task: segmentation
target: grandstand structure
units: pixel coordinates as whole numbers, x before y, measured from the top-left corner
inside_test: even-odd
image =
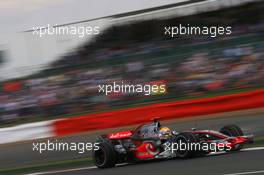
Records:
[[[65,55],[73,52],[82,45],[93,40],[97,36],[86,36],[82,38],[68,35],[58,36],[45,36],[44,38],[40,38],[33,35],[33,30],[31,29],[13,35],[10,43],[6,43],[7,47],[0,48],[4,53],[7,63],[3,65],[0,70],[1,75],[6,75],[1,77],[2,80],[6,80],[12,78],[16,78],[30,75],[42,70],[45,70],[52,61],[59,59]],[[171,4],[158,7],[141,10],[119,14],[111,15],[88,20],[56,25],[53,27],[71,26],[75,27],[82,26],[99,26],[102,32],[114,25],[122,25],[140,20],[163,19],[191,15],[209,11],[219,10],[219,9],[236,6],[251,2],[258,1],[258,0],[216,0],[178,0],[175,4]],[[10,67],[10,61],[15,65]],[[14,59],[19,57],[21,61]],[[16,60],[15,64],[12,60]]]
[[[51,37],[40,41],[32,37],[32,31],[24,31],[23,35],[31,45],[27,47],[31,52],[32,59],[38,57],[42,59],[49,57],[49,61],[28,76],[17,79],[2,82],[0,92],[0,108],[1,106],[0,121],[4,123],[32,117],[52,117],[128,107],[132,105],[138,105],[185,98],[207,96],[211,94],[224,93],[235,90],[239,91],[249,88],[256,88],[263,87],[264,69],[263,57],[264,53],[264,16],[262,12],[264,6],[264,2],[228,0],[215,1],[209,0],[207,1],[188,1],[177,4],[123,14],[114,15],[91,20],[67,24],[61,26],[88,26],[100,22],[103,29],[102,34],[89,38],[81,38],[70,36]],[[170,38],[164,35],[164,25],[175,25],[179,23],[210,26],[215,25],[232,26],[232,35],[213,38],[206,36],[185,36]],[[113,81],[118,82],[140,83],[145,84],[166,83],[167,90],[165,94],[153,94],[146,96],[139,94],[112,94],[108,96],[98,93],[98,84],[105,84]],[[10,103],[11,109],[2,104]],[[26,70],[32,67],[25,67]]]

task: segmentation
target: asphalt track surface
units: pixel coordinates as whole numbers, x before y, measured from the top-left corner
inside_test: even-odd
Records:
[[[255,151],[237,152],[237,153],[217,155],[181,160],[183,159],[174,159],[161,161],[149,162],[137,164],[129,164],[118,166],[113,168],[105,169],[99,169],[92,167],[86,169],[80,170],[68,170],[60,172],[49,172],[38,175],[103,175],[133,175],[137,174],[152,175],[170,174],[177,175],[234,175],[253,174],[264,175],[264,150]]]
[[[154,162],[135,165],[127,165],[102,171],[93,169],[73,172],[66,172],[61,174],[113,174],[111,173],[120,174],[134,174],[138,173],[151,174],[171,173],[178,174],[219,174],[237,172],[263,170],[264,168],[264,151],[253,151],[249,152],[245,152],[237,154],[208,157],[185,160],[172,160],[160,162]],[[223,126],[229,124],[238,124],[243,130],[246,133],[254,134],[256,136],[264,136],[264,115],[263,110],[256,112],[248,112],[240,111],[235,113],[219,114],[204,118],[198,118],[190,120],[174,121],[166,121],[165,125],[178,131],[187,130],[194,127],[201,129],[213,129],[218,130]],[[6,145],[0,145],[0,169],[5,168],[11,168],[24,166],[28,166],[36,164],[49,163],[55,161],[71,160],[81,158],[87,158],[92,152],[87,152],[84,154],[80,154],[76,152],[69,151],[67,152],[45,152],[41,154],[38,152],[32,150],[32,142],[37,142],[35,141],[25,143]],[[84,134],[65,137],[63,138],[56,138],[61,142],[76,142],[74,143],[83,142],[94,142],[95,138],[100,133],[84,133]],[[180,171],[182,173],[176,173]]]

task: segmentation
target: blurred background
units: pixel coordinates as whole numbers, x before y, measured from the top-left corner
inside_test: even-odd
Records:
[[[100,34],[81,38],[66,35],[60,36],[45,36],[41,38],[32,34],[34,25],[23,26],[19,31],[7,36],[3,31],[0,45],[0,70],[1,74],[0,91],[0,126],[5,126],[28,122],[74,116],[86,113],[109,110],[165,101],[204,97],[231,93],[263,87],[264,83],[264,16],[263,12],[264,6],[263,1],[222,1],[178,1],[156,5],[146,3],[141,7],[129,7],[135,9],[119,9],[112,4],[112,13],[101,13],[101,16],[95,16],[77,21],[79,13],[75,19],[66,15],[60,24],[52,18],[49,24],[45,17],[45,23],[33,23],[37,26],[45,26],[51,24],[59,26],[100,26]],[[114,93],[108,96],[98,93],[98,85],[114,82],[161,84],[165,83],[167,88],[166,93],[147,96],[136,94],[130,94]],[[213,38],[207,36],[180,36],[172,38],[164,35],[164,26],[176,26],[180,24],[196,26],[232,26],[232,35]],[[40,4],[54,11],[55,5]],[[56,5],[64,7],[62,1],[56,1]],[[6,8],[17,4],[14,0],[14,4],[8,2]],[[34,9],[39,7],[35,4]],[[2,28],[6,27],[1,24]]]
[[[35,173],[49,169],[68,169],[74,167],[85,167],[83,172],[66,172],[62,174],[86,174],[92,164],[91,152],[82,154],[72,151],[48,151],[42,154],[32,150],[32,142],[39,142],[49,140],[71,143],[94,142],[97,135],[121,128],[104,129],[105,123],[109,124],[109,113],[95,114],[93,113],[129,108],[155,103],[218,96],[262,89],[258,94],[263,94],[264,80],[264,0],[116,0],[112,1],[108,0],[0,0],[0,174],[25,174],[25,172]],[[120,172],[135,174],[150,169],[149,174],[180,171],[184,170],[182,174],[224,174],[242,170],[248,171],[263,169],[261,162],[263,150],[229,155],[229,159],[217,157],[180,161],[175,164],[165,161],[166,166],[156,166],[155,163],[131,168],[131,172],[128,166],[107,171],[92,171],[91,174],[121,174]],[[200,117],[176,120],[164,121],[167,126],[178,131],[182,131],[192,128],[213,129],[217,131],[224,125],[237,124],[248,134],[255,134],[257,142],[252,146],[264,146],[263,109],[255,109],[216,114],[206,118]],[[99,92],[99,85],[114,83],[166,85],[166,93],[152,93],[148,96],[138,93],[112,93],[108,95]],[[172,38],[165,34],[165,27],[180,26],[232,27],[232,35],[222,35],[213,38],[208,35],[179,35]],[[92,34],[81,37],[77,35],[57,34],[41,36],[34,35],[34,28],[49,26],[58,28],[62,27],[75,28],[86,27],[99,28],[99,34]],[[224,101],[208,102],[217,108],[223,106],[227,107],[235,102],[229,99],[228,104]],[[121,126],[128,117],[121,112],[110,112],[115,118],[117,113],[124,116],[123,121],[114,121]],[[140,121],[140,119],[154,116],[135,116],[131,121]],[[198,114],[208,103],[201,103],[205,106],[194,107]],[[249,106],[255,102],[260,106],[261,100],[252,100]],[[171,107],[173,113],[177,119],[178,111]],[[187,109],[183,109],[179,112],[184,116]],[[85,132],[91,128],[99,129],[92,132]],[[220,111],[211,108],[208,113]],[[58,128],[67,133],[59,133]],[[168,115],[169,111],[162,113]]]

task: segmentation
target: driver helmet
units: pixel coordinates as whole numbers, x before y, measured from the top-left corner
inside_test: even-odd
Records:
[[[161,136],[161,137],[166,138],[171,135],[171,130],[167,127],[161,127],[159,131],[159,132]]]

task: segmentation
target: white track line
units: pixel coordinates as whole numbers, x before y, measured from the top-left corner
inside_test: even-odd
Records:
[[[95,166],[91,166],[93,167],[87,167],[79,168],[69,169],[63,170],[53,171],[41,172],[37,173],[25,174],[26,175],[37,175],[52,174],[59,173],[70,172],[84,170],[94,169],[98,167]]]
[[[62,170],[53,171],[41,172],[36,173],[24,174],[25,175],[43,175],[59,173],[69,172],[85,170],[94,169],[98,168],[95,166],[91,166],[93,167],[86,167],[70,169]],[[263,171],[244,172],[240,173],[226,174],[223,175],[240,175],[253,174],[257,174],[264,173],[264,169]],[[264,147],[255,147],[251,148],[247,148],[240,150],[244,152],[249,151],[264,150]],[[122,163],[124,164],[119,164],[118,166],[126,165],[128,163]],[[214,153],[217,154],[219,153]],[[214,155],[213,153],[212,155]]]
[[[254,147],[252,148],[245,148],[240,151],[242,152],[251,151],[264,150],[264,147]],[[224,154],[227,152],[211,152],[213,153],[209,153],[208,156],[215,155]]]
[[[264,150],[264,147],[255,147],[251,148],[247,148],[240,150],[243,151],[249,151],[260,150]]]
[[[264,170],[260,170],[262,171],[257,171],[245,172],[235,173],[227,174],[223,174],[226,175],[243,175],[256,174],[263,174],[264,172]]]
[[[55,171],[57,170],[53,171],[41,172],[36,173],[24,174],[25,175],[45,175],[50,174],[61,173],[68,172],[79,171],[84,170],[97,169],[97,168],[96,166],[92,166],[90,167],[74,168],[73,169],[59,170]],[[120,166],[128,164],[126,163],[121,163],[123,164],[119,164],[116,166]]]

